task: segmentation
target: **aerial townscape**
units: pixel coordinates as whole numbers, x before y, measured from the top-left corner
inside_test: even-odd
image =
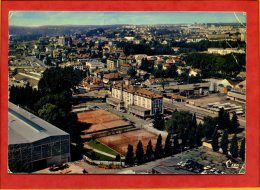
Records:
[[[81,174],[245,174],[246,98],[246,23],[238,21],[228,22],[209,22],[150,24],[116,24],[57,25],[25,26],[9,25],[9,36],[8,74],[9,78],[8,127],[8,173]]]

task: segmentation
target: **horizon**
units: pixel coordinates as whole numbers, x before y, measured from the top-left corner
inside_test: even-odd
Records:
[[[102,11],[98,12],[92,11],[85,11],[87,12],[77,11],[73,12],[69,11],[40,11],[36,12],[28,11],[13,11],[9,13],[9,26],[20,27],[31,27],[56,26],[100,26],[123,25],[176,25],[195,24],[193,23],[202,24],[223,24],[246,23],[246,17],[245,13],[241,12],[179,12],[145,11],[128,11],[124,12],[120,11]],[[88,19],[81,19],[86,18]]]

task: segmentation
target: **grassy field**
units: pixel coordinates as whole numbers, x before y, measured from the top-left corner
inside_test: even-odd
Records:
[[[115,159],[101,154],[95,152],[91,150],[85,150],[86,157],[87,156],[90,158],[94,160],[107,161],[115,161]]]
[[[115,155],[119,154],[114,150],[103,144],[97,141],[91,140],[92,141],[88,142],[88,145],[93,148],[107,153],[113,155],[117,156]]]

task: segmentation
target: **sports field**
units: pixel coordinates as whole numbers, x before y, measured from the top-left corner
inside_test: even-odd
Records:
[[[150,139],[152,142],[153,147],[155,147],[158,136],[156,135],[141,129],[133,131],[132,131],[114,135],[104,137],[96,139],[100,142],[106,145],[119,152],[120,154],[125,155],[126,155],[128,144],[129,144],[133,145],[134,149],[134,153],[136,151],[136,147],[139,140],[141,141],[143,145],[144,151],[146,151],[146,147]],[[162,142],[164,143],[165,139],[164,138]]]
[[[107,111],[103,110],[99,109],[101,110],[87,111],[88,112],[77,113],[78,121],[91,124],[90,128],[86,130],[82,131],[85,133],[97,132],[97,131],[110,129],[120,127],[128,126],[131,124],[128,122],[123,120],[119,117]]]

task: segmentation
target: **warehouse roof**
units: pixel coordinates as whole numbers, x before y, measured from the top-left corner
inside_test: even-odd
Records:
[[[14,144],[31,143],[48,137],[54,136],[69,135],[69,134],[61,130],[53,125],[34,115],[29,112],[10,102],[9,101],[8,110],[8,143],[9,145]]]

